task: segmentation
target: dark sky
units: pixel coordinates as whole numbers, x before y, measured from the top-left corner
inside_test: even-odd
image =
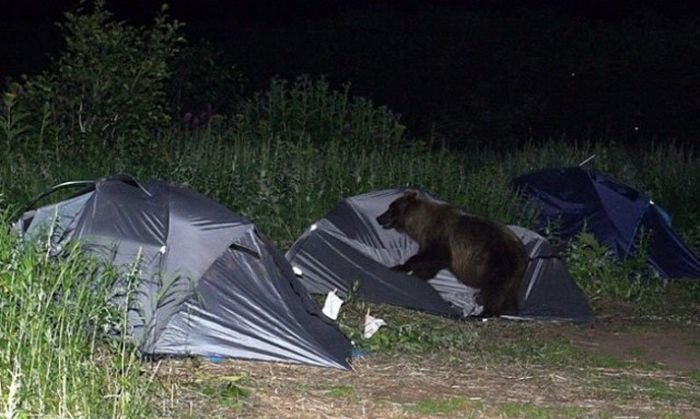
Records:
[[[349,11],[371,8],[378,3],[384,3],[402,13],[413,13],[419,4],[430,4],[436,7],[463,9],[474,9],[501,14],[518,14],[524,10],[548,7],[559,13],[579,15],[590,19],[617,19],[638,12],[642,5],[673,17],[700,12],[700,1],[652,0],[425,0],[231,0],[202,0],[194,1],[170,0],[172,16],[187,23],[190,37],[224,38],[238,31],[253,27],[253,23],[276,25],[322,18],[330,18]],[[73,10],[80,4],[78,0],[26,0],[14,2],[3,0],[0,4],[0,78],[39,71],[46,66],[48,54],[54,54],[61,45],[61,36],[55,25],[66,11]],[[164,1],[142,0],[107,0],[107,6],[118,18],[135,23],[148,23]]]

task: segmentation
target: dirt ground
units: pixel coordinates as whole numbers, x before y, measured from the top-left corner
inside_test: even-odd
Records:
[[[455,329],[477,328],[485,345],[474,351],[444,351],[372,353],[352,361],[353,371],[346,371],[294,365],[228,360],[218,363],[196,360],[168,360],[154,366],[161,397],[156,413],[162,417],[346,418],[489,417],[620,417],[700,417],[700,323],[688,319],[682,320],[600,315],[593,324],[583,327],[566,324],[532,324],[500,320],[483,324],[455,322]]]
[[[587,352],[622,359],[636,357],[642,360],[654,363],[667,369],[687,372],[700,371],[700,328],[691,322],[675,322],[661,319],[605,318],[599,319],[592,327],[580,329],[570,334],[573,342]]]

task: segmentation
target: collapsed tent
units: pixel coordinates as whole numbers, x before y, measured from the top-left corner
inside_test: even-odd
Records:
[[[555,226],[560,237],[565,240],[573,238],[584,228],[592,233],[598,241],[613,250],[619,259],[624,260],[637,250],[641,231],[651,234],[648,244],[648,262],[660,275],[670,278],[700,278],[700,260],[667,223],[667,215],[654,204],[647,195],[602,173],[580,167],[571,167],[542,170],[521,176],[513,180],[513,185],[525,195],[539,212],[537,231],[543,231],[549,226]]]
[[[223,206],[187,188],[160,181],[139,182],[127,176],[119,176],[93,182],[86,190],[65,201],[26,212],[15,225],[28,241],[39,236],[48,228],[52,228],[54,247],[59,248],[74,239],[89,253],[116,266],[122,275],[115,288],[115,303],[123,307],[127,272],[138,272],[133,291],[133,303],[128,306],[128,320],[131,337],[144,355],[197,355],[298,363],[347,369],[352,345],[333,321],[325,317],[295,276],[290,265],[281,252],[248,220],[235,214]]]
[[[353,291],[357,297],[368,301],[391,304],[447,316],[464,317],[479,315],[482,308],[475,302],[476,290],[463,284],[448,270],[441,270],[436,277],[426,282],[404,273],[392,271],[390,267],[404,262],[418,250],[418,245],[408,236],[393,230],[383,229],[376,221],[376,217],[387,209],[390,203],[403,194],[404,188],[375,191],[344,199],[327,215],[315,223],[299,237],[286,254],[303,284],[312,293],[323,294],[334,290],[344,299]],[[561,320],[586,323],[593,319],[587,300],[563,264],[547,241],[536,233],[518,226],[509,226],[525,244],[530,260],[525,277],[521,285],[518,317],[524,319]]]

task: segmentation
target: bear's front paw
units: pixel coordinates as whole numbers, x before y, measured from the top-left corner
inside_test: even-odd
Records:
[[[409,270],[405,264],[398,264],[400,265],[396,265],[390,268],[392,271],[401,272],[406,272]]]

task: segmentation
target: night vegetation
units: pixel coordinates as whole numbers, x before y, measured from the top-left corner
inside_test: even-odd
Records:
[[[309,224],[323,215],[344,197],[383,187],[419,185],[449,201],[501,221],[529,226],[531,219],[510,184],[511,177],[540,168],[574,165],[595,153],[593,166],[645,191],[673,215],[673,225],[696,250],[700,248],[700,160],[686,139],[698,136],[699,99],[690,87],[700,85],[697,69],[699,26],[695,20],[679,26],[643,15],[613,29],[598,23],[559,20],[549,15],[522,17],[451,16],[433,11],[415,18],[399,18],[387,10],[369,20],[354,16],[340,22],[321,22],[304,32],[267,34],[263,39],[248,40],[270,53],[240,55],[230,63],[213,44],[186,41],[182,24],[170,18],[165,7],[152,24],[140,27],[115,20],[100,0],[86,10],[67,14],[63,25],[66,47],[47,71],[11,82],[2,93],[0,112],[0,208],[5,226],[29,199],[60,181],[97,178],[121,172],[185,183],[252,220],[282,248],[287,248]],[[125,315],[110,308],[104,292],[110,278],[77,252],[56,264],[41,244],[24,245],[4,229],[0,235],[0,346],[7,348],[0,356],[0,394],[0,405],[9,417],[40,416],[137,417],[148,413],[153,390],[149,376],[127,342],[103,339],[102,329],[123,324]],[[571,271],[597,307],[620,300],[644,310],[671,310],[699,302],[700,288],[684,284],[682,304],[669,308],[665,299],[671,286],[649,272],[642,259],[616,263],[591,236],[583,234],[567,250]],[[473,344],[479,335],[426,334],[422,318],[412,318],[366,347],[376,350],[455,348]],[[299,43],[320,30],[327,45],[361,48],[369,56],[362,62],[335,60],[333,77],[323,77],[316,53],[290,60],[268,43],[278,35]],[[246,88],[245,81],[259,85],[267,59],[307,64],[289,67],[287,79],[267,77],[263,89]],[[408,95],[404,117],[369,98],[391,103],[399,85],[424,77],[438,81],[400,89]],[[424,57],[438,43],[450,46],[440,56]],[[436,123],[432,133],[409,127],[421,125],[426,118]],[[392,65],[378,68],[372,57],[384,54]],[[342,31],[360,26],[352,32],[367,39],[343,39]],[[445,28],[445,33],[428,35],[428,23]],[[430,104],[431,113],[420,114],[420,100]],[[343,79],[362,79],[361,87],[344,83]],[[383,80],[396,78],[398,84],[383,87]],[[455,90],[456,101],[446,99],[446,91]],[[663,60],[664,74],[655,70]],[[534,24],[542,31],[525,31]]]

